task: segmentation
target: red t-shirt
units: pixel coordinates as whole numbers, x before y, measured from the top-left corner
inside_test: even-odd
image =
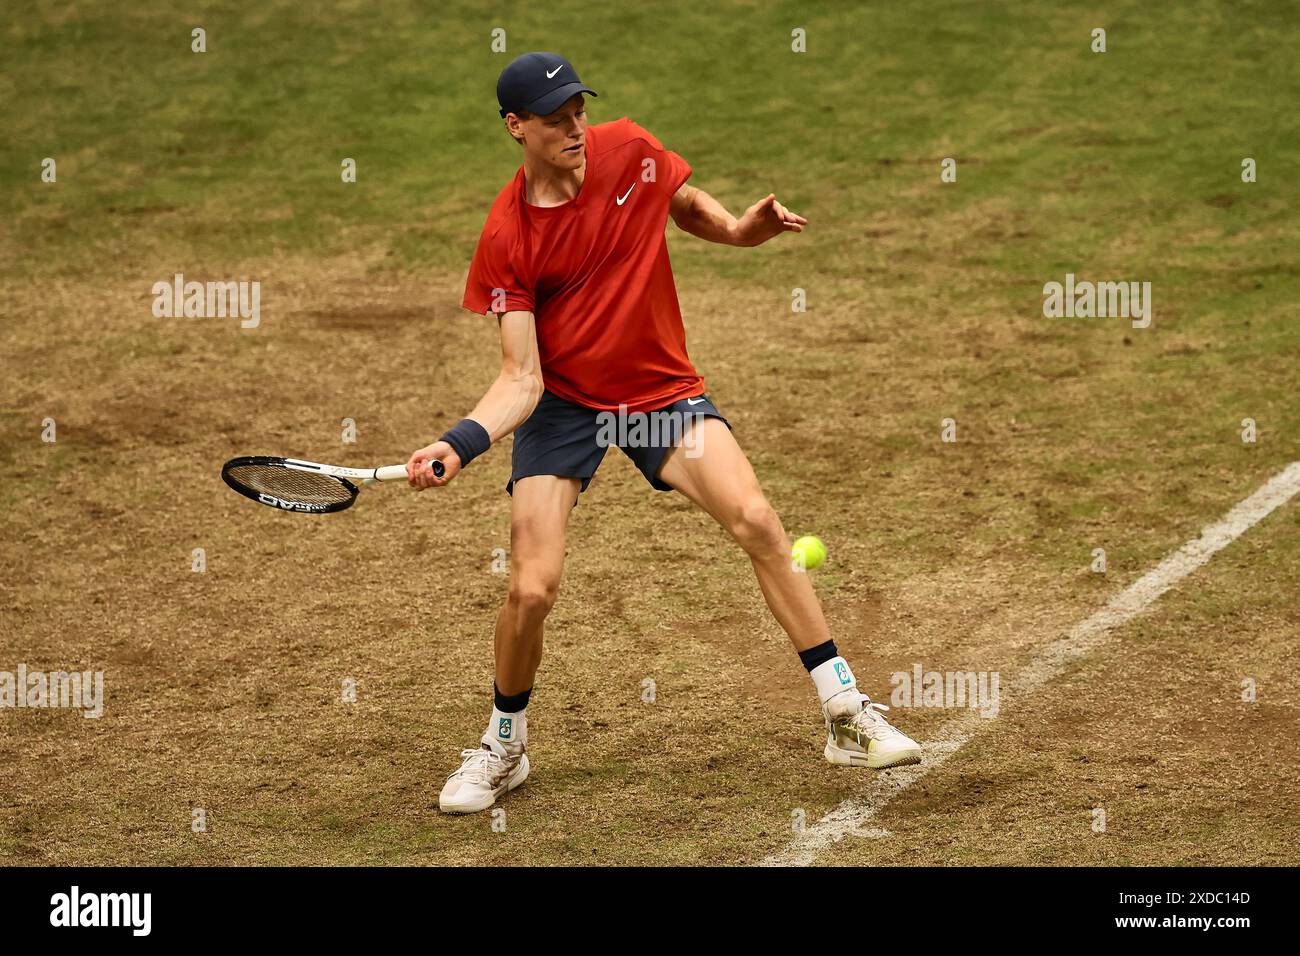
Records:
[[[683,323],[672,274],[665,233],[671,197],[691,174],[691,166],[628,118],[587,127],[586,136],[586,172],[577,198],[561,205],[543,208],[526,203],[523,166],[493,203],[471,264],[462,305],[475,313],[530,311],[534,312],[544,384],[554,394],[587,407],[604,410],[648,411],[703,392],[703,380],[688,358]]]

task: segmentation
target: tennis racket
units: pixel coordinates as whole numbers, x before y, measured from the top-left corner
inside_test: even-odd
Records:
[[[368,469],[348,468],[286,458],[265,456],[244,456],[227,461],[222,468],[222,478],[231,489],[250,499],[282,511],[319,514],[341,511],[354,504],[361,488],[374,482],[406,481],[406,465],[394,465]],[[443,463],[436,459],[429,462],[435,476],[440,478],[446,473]]]

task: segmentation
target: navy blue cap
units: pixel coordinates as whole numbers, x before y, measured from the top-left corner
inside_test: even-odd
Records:
[[[549,52],[528,52],[517,57],[502,71],[497,84],[497,96],[500,108],[500,115],[504,118],[508,113],[524,111],[543,116],[554,112],[570,98],[579,93],[598,94],[582,83],[571,63],[560,55]]]

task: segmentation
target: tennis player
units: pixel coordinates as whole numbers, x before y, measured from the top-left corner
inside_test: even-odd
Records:
[[[495,628],[494,710],[479,745],[466,751],[440,793],[439,808],[448,813],[480,812],[527,779],[527,709],[542,654],[544,623],[560,588],[568,516],[611,444],[619,446],[657,491],[678,491],[714,517],[750,558],[768,606],[794,645],[821,701],[828,736],[823,755],[833,764],[882,768],[920,762],[920,747],[880,716],[884,708],[859,691],[849,665],[837,650],[808,576],[792,565],[790,541],[728,424],[705,392],[703,380],[689,358],[665,235],[666,222],[707,241],[748,248],[805,228],[807,221],[768,195],[735,218],[707,193],[688,184],[690,164],[629,118],[589,126],[584,96],[595,96],[563,56],[533,51],[511,61],[498,79],[497,95],[506,130],[523,149],[523,165],[493,202],[471,263],[462,306],[499,319],[502,371],[473,410],[434,443],[413,453],[407,465],[409,484],[421,489],[446,485],[494,443],[513,433],[510,586]],[[444,477],[433,477],[430,459],[445,463]]]

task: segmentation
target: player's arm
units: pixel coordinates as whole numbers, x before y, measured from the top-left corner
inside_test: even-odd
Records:
[[[739,219],[733,216],[712,196],[685,182],[670,199],[670,214],[679,228],[702,239],[718,243],[739,246],[756,246],[784,232],[802,232],[808,220],[789,211],[770,194],[747,209]]]
[[[512,432],[530,416],[542,395],[543,383],[536,334],[534,313],[530,311],[514,311],[501,314],[499,321],[503,363],[497,377],[469,415],[439,440],[413,453],[407,464],[408,482],[419,489],[444,485],[464,467],[457,447],[468,453],[481,454],[487,443],[494,443]],[[436,479],[426,463],[433,459],[441,459],[445,468],[444,478]]]

